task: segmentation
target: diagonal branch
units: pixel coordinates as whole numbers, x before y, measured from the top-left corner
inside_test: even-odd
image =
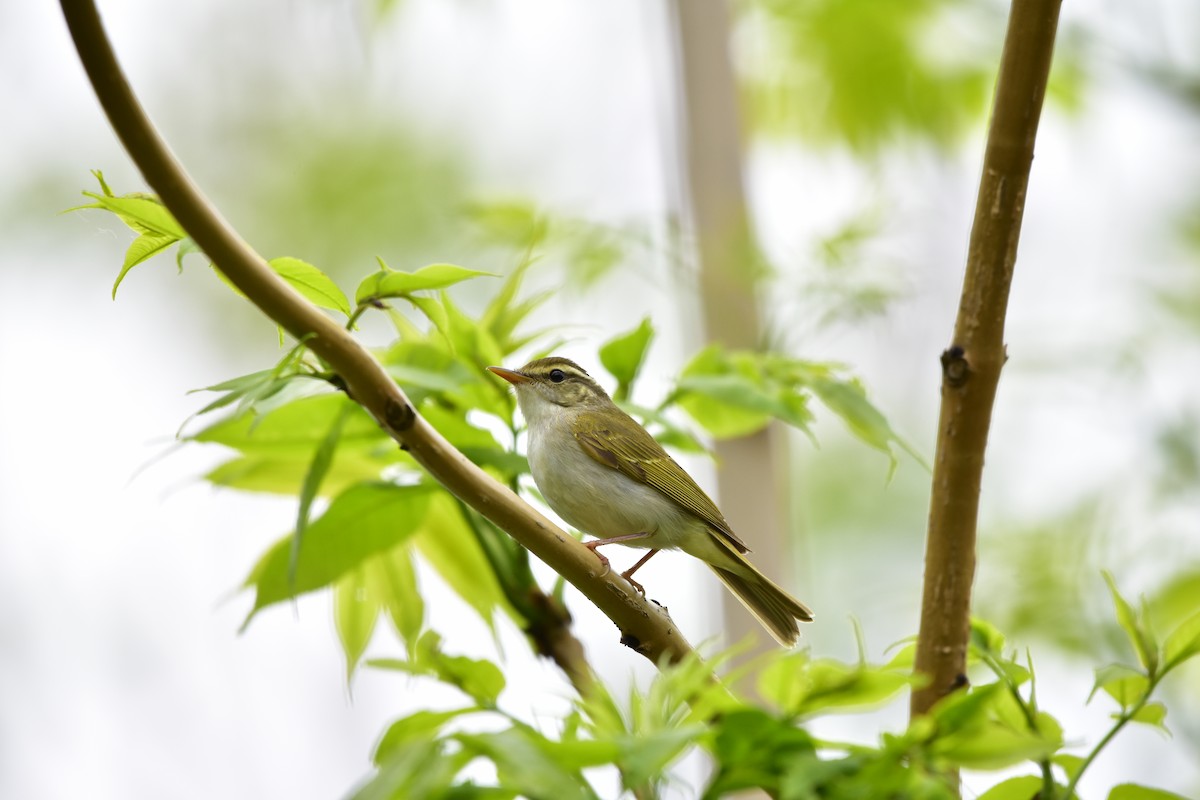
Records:
[[[969,248],[964,283],[952,344],[943,354],[942,397],[926,551],[924,593],[915,669],[930,676],[930,684],[912,695],[911,715],[925,714],[937,700],[965,682],[978,508],[985,451],[997,385],[1006,354],[1002,337],[1038,123],[1048,79],[1061,0],[1013,0],[1003,51]]]
[[[637,594],[623,579],[612,573],[603,575],[594,554],[461,454],[417,413],[405,395],[364,346],[282,280],[231,228],[200,192],[153,127],[121,71],[92,0],[61,0],[62,9],[78,52],[96,94],[120,140],[150,186],[204,253],[259,309],[331,366],[346,384],[348,394],[372,414],[379,424],[449,491],[500,527],[583,593],[621,630],[623,642],[654,662],[677,661],[692,649],[663,610]],[[546,648],[582,692],[592,679],[581,646],[565,628],[549,634]]]

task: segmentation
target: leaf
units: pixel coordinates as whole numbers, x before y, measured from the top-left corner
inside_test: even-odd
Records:
[[[1177,626],[1166,638],[1163,647],[1163,674],[1200,653],[1200,611]]]
[[[186,256],[192,254],[205,255],[197,243],[189,237],[184,237],[179,243],[176,255],[176,259],[178,270],[182,272],[184,264],[184,260]]]
[[[861,383],[853,379],[840,379],[822,371],[808,370],[806,384],[826,407],[842,419],[852,433],[860,440],[889,457],[894,472],[896,460],[892,447],[894,442],[907,452],[919,463],[930,469],[924,459],[895,432],[886,418],[867,398],[866,392]]]
[[[496,665],[487,660],[445,654],[441,648],[441,637],[433,631],[426,631],[417,642],[408,660],[394,659],[370,659],[367,664],[375,668],[396,670],[415,675],[430,676],[459,689],[473,698],[481,708],[493,708],[506,684],[504,675]]]
[[[174,235],[148,232],[140,235],[133,241],[127,250],[123,265],[113,285],[111,296],[115,299],[118,288],[129,271],[134,267],[166,249],[179,240]]]
[[[1063,753],[1057,753],[1051,759],[1052,763],[1059,766],[1065,774],[1068,781],[1073,781],[1086,764],[1087,762],[1086,758],[1074,755]]]
[[[604,368],[618,380],[618,387],[613,396],[619,400],[627,399],[629,392],[629,388],[636,379],[644,360],[646,351],[654,333],[650,318],[646,316],[635,329],[611,339],[600,348],[599,357]]]
[[[525,318],[554,294],[550,291],[542,292],[518,302],[517,295],[526,272],[533,262],[531,258],[525,258],[510,274],[490,302],[480,318],[480,325],[488,330],[506,355],[514,351],[526,341],[515,336],[515,330]]]
[[[692,724],[629,737],[624,740],[618,760],[625,786],[631,789],[645,784],[663,775],[671,763],[682,754],[685,749],[694,744],[708,732],[708,725]]]
[[[440,491],[431,501],[426,518],[415,535],[414,542],[418,550],[453,590],[476,611],[490,627],[495,610],[500,609],[509,614],[519,625],[523,623],[516,611],[509,605],[486,557],[453,498]]]
[[[472,319],[458,308],[447,294],[443,292],[439,297],[447,316],[447,331],[452,345],[460,357],[481,370],[487,366],[500,363],[504,357],[502,350],[486,327]]]
[[[459,787],[455,785],[455,778],[470,759],[470,754],[460,752],[448,753],[443,741],[435,739],[414,739],[390,748],[378,772],[370,781],[354,790],[348,800],[394,800],[412,798],[452,798]]]
[[[434,327],[446,340],[453,349],[453,344],[449,328],[449,323],[445,309],[438,300],[428,297],[411,295],[404,298],[423,313],[426,318],[430,320]]]
[[[931,753],[954,766],[970,769],[999,769],[1025,761],[1049,758],[1062,746],[1062,728],[1049,714],[1040,714],[1035,718],[1037,729],[1032,732],[1012,693],[1001,683],[992,683],[950,695],[936,705],[931,713],[940,735],[929,746]]]
[[[244,415],[220,420],[188,438],[193,441],[220,444],[247,453],[265,453],[310,456],[316,446],[326,437],[335,418],[344,413],[348,415],[343,424],[341,439],[342,443],[373,444],[390,441],[372,417],[358,405],[340,393],[329,393],[298,399],[259,417]]]
[[[369,301],[393,297],[405,297],[413,292],[444,288],[468,279],[481,276],[500,277],[494,273],[474,270],[449,264],[434,264],[423,267],[411,273],[393,270],[384,263],[382,259],[378,259],[382,269],[363,280],[355,292],[356,304],[361,305]]]
[[[1147,676],[1134,668],[1119,664],[1112,664],[1096,669],[1095,682],[1089,700],[1100,689],[1109,694],[1124,710],[1142,701],[1150,690],[1150,682]]]
[[[289,581],[294,581],[296,565],[298,560],[305,532],[308,526],[311,507],[323,480],[329,471],[350,407],[344,404],[312,457],[300,491],[296,526],[293,534],[288,573]]]
[[[410,649],[414,646],[424,624],[425,612],[424,599],[419,590],[417,579],[407,545],[401,545],[370,559],[364,563],[368,589],[371,595],[388,614],[395,628]]]
[[[879,705],[913,683],[913,674],[860,665],[848,665],[829,659],[812,660],[804,653],[789,655],[771,662],[760,672],[758,688],[762,695],[780,706],[786,713],[798,716],[810,715],[819,711],[860,710]]]
[[[1167,708],[1163,703],[1155,701],[1147,703],[1139,709],[1130,717],[1130,721],[1136,722],[1158,728],[1169,735],[1170,731],[1165,724],[1165,720],[1167,713]],[[1120,715],[1114,715],[1115,719]]]
[[[1044,784],[1042,777],[1032,776],[1021,776],[1006,780],[992,787],[979,796],[977,800],[1032,800],[1037,797]]]
[[[113,213],[138,234],[154,234],[172,237],[177,240],[185,238],[186,233],[158,198],[142,194],[128,194],[121,197],[84,191],[83,195],[95,199],[95,203],[77,207],[69,210],[89,209],[93,208],[107,210]]]
[[[1154,674],[1157,667],[1157,647],[1143,622],[1134,611],[1132,607],[1121,595],[1111,573],[1104,571],[1103,575],[1112,596],[1118,623],[1124,631],[1132,644],[1141,664],[1150,674]]]
[[[461,734],[456,737],[468,750],[489,759],[495,764],[501,786],[512,789],[534,800],[595,800],[597,796],[578,770],[568,770],[547,755],[533,741],[541,735],[526,728],[514,728],[497,733],[469,735]]]
[[[689,390],[680,385],[677,390],[676,403],[703,427],[715,436],[725,438],[751,434],[763,428],[769,422],[770,413],[760,408],[747,408],[735,387],[717,385],[711,388],[716,392],[716,396],[709,392]],[[702,388],[708,379],[727,374],[731,368],[723,350],[719,346],[713,345],[701,351],[680,372],[680,384],[686,381],[699,381]]]
[[[363,566],[349,572],[335,583],[333,595],[335,627],[346,658],[346,681],[350,681],[375,629],[380,605],[369,594],[366,585],[366,574]]]
[[[421,710],[393,722],[384,733],[376,747],[373,757],[374,764],[381,766],[391,759],[401,746],[413,742],[427,741],[435,739],[443,726],[449,721],[462,715],[479,711],[474,705],[461,708],[443,711]]]
[[[290,536],[277,541],[258,562],[244,583],[244,587],[256,589],[255,604],[242,628],[264,607],[328,585],[363,562],[367,558],[402,542],[416,534],[425,520],[433,498],[443,493],[433,488],[423,485],[401,487],[382,483],[366,483],[352,487],[334,499],[325,513],[309,526],[304,549],[298,558],[294,582],[288,580]]]
[[[273,258],[268,262],[272,269],[308,300],[320,307],[340,311],[348,316],[351,314],[351,308],[345,295],[341,290],[328,276],[315,266],[298,259],[290,257]]]
[[[1185,797],[1165,790],[1142,786],[1136,784],[1128,783],[1115,786],[1108,796],[1108,800],[1189,800]]]
[[[970,645],[985,653],[1000,658],[1004,650],[1005,638],[1003,633],[991,623],[981,619],[973,617],[970,622]]]

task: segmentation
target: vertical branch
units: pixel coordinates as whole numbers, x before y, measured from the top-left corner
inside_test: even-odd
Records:
[[[742,170],[743,147],[735,77],[729,47],[731,22],[727,0],[674,0],[673,11],[683,107],[680,142],[685,167],[686,197],[699,267],[702,327],[705,340],[740,349],[753,349],[761,344],[761,324],[755,285],[758,259],[745,201]],[[783,502],[775,470],[786,460],[779,455],[785,441],[771,427],[749,437],[717,443],[718,495],[723,512],[755,551],[755,563],[769,573],[778,572],[778,565],[787,564]],[[721,592],[726,640],[737,643],[761,628],[729,593]]]
[[[1050,68],[1061,0],[1014,0],[1003,50],[969,248],[964,283],[952,344],[942,355],[942,399],[934,471],[926,554],[923,601],[915,669],[930,676],[930,684],[913,694],[910,712],[914,716],[926,713],[936,701],[964,683],[980,489],[985,450],[997,385],[1006,356],[1003,338],[1006,310],[1017,249],[1036,133]]]

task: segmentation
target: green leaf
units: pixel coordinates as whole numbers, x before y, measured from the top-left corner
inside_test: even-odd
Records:
[[[1150,690],[1150,682],[1148,676],[1133,668],[1119,664],[1112,664],[1096,669],[1095,682],[1089,700],[1100,689],[1109,694],[1124,710],[1140,702]]]
[[[370,659],[367,664],[376,668],[396,670],[415,675],[431,676],[459,689],[473,698],[480,707],[493,708],[505,686],[505,678],[499,667],[487,660],[445,654],[441,649],[441,637],[433,631],[426,631],[417,642],[408,660],[392,659]]]
[[[308,300],[320,307],[339,311],[349,316],[352,310],[344,293],[326,274],[316,267],[299,259],[288,257],[273,258],[268,262],[272,269]]]
[[[410,651],[414,648],[424,622],[424,601],[417,589],[416,578],[406,544],[402,543],[389,550],[368,558],[336,582],[334,588],[334,606],[335,624],[346,658],[348,683],[374,632],[380,610],[387,611]]]
[[[549,290],[518,301],[517,295],[526,272],[533,262],[530,258],[526,258],[505,280],[500,289],[489,303],[480,319],[480,325],[487,328],[506,356],[526,342],[528,338],[518,338],[515,334],[516,329],[525,318],[554,294]]]
[[[114,283],[111,293],[113,300],[121,283],[129,271],[135,266],[147,260],[173,245],[179,239],[170,234],[152,233],[148,232],[140,235],[132,242],[126,253],[123,265]]]
[[[1073,781],[1086,764],[1087,760],[1083,757],[1064,753],[1057,753],[1051,758],[1052,763],[1060,767],[1065,774],[1068,781]]]
[[[1032,776],[1022,776],[1009,779],[997,784],[978,796],[978,800],[1032,800],[1037,797],[1044,784],[1042,777]]]
[[[429,297],[415,295],[411,295],[404,298],[425,315],[434,327],[445,339],[453,347],[449,325],[449,321],[444,307],[437,299]]]
[[[868,400],[864,386],[857,380],[836,378],[825,370],[807,370],[805,383],[826,407],[842,419],[851,432],[864,443],[889,456],[894,471],[896,460],[892,447],[893,443],[898,445],[929,470],[928,463],[894,431],[884,415]]]
[[[393,270],[384,263],[382,259],[378,259],[382,269],[363,280],[355,292],[356,304],[361,305],[369,301],[393,297],[405,297],[413,292],[444,288],[468,279],[481,276],[500,277],[493,273],[469,269],[449,264],[434,264],[423,267],[411,273]]]
[[[356,485],[334,499],[325,513],[309,526],[304,549],[298,559],[294,583],[288,580],[290,536],[282,538],[264,554],[243,585],[256,591],[255,603],[243,627],[264,607],[328,585],[373,555],[400,543],[417,533],[429,512],[432,498],[443,493],[424,485],[402,487],[379,483]]]
[[[1163,672],[1170,670],[1200,653],[1200,611],[1177,626],[1166,638],[1163,647]]]
[[[414,543],[422,555],[454,591],[475,610],[490,627],[493,623],[493,614],[498,609],[503,610],[521,625],[522,620],[506,601],[504,594],[484,553],[453,498],[444,493],[439,493],[430,504],[427,516],[414,538]]]
[[[384,733],[375,750],[373,760],[376,765],[381,766],[391,759],[401,746],[411,743],[436,739],[442,727],[449,721],[457,717],[479,711],[477,707],[470,706],[461,708],[443,711],[422,710],[393,722]]]
[[[1154,674],[1158,664],[1157,660],[1158,652],[1157,647],[1144,622],[1134,611],[1132,607],[1121,595],[1111,573],[1104,571],[1103,576],[1110,590],[1113,600],[1118,623],[1124,631],[1132,644],[1141,664],[1150,674]]]
[[[407,545],[401,545],[365,561],[363,567],[366,573],[366,584],[370,594],[388,614],[394,626],[411,651],[424,625],[425,609],[424,599],[419,590],[417,579]]]
[[[576,770],[568,770],[547,755],[534,741],[540,734],[525,728],[514,728],[497,733],[472,735],[461,734],[456,737],[468,750],[491,760],[496,766],[500,784],[534,800],[594,800],[597,796],[580,773]]]
[[[1162,702],[1148,702],[1130,717],[1130,721],[1136,722],[1158,728],[1166,733],[1170,732],[1165,724],[1165,720],[1167,713],[1167,708]],[[1120,715],[1114,715],[1115,719]]]
[[[628,398],[630,386],[634,383],[643,363],[648,346],[654,333],[650,318],[646,316],[635,329],[611,339],[600,348],[599,357],[604,368],[618,380],[618,386],[614,396],[618,401]]]
[[[628,737],[623,741],[618,761],[625,786],[631,789],[645,784],[662,776],[672,762],[682,754],[684,750],[702,738],[709,730],[708,725],[692,724]]]
[[[349,572],[334,584],[334,615],[335,627],[346,658],[346,681],[350,681],[374,631],[378,617],[379,607],[367,590],[365,569],[360,567]]]
[[[716,734],[710,744],[720,768],[704,795],[705,800],[729,797],[738,790],[754,787],[771,789],[784,773],[797,765],[816,765],[816,743],[807,731],[756,708],[747,707],[722,715],[714,724]],[[813,793],[784,796],[809,798],[820,796]]]
[[[122,196],[113,196],[84,191],[83,195],[95,199],[95,203],[77,207],[69,210],[88,209],[92,208],[108,210],[116,215],[128,226],[139,234],[153,234],[172,237],[177,240],[185,238],[186,233],[158,198],[142,194],[129,194]]]
[[[1013,695],[1001,683],[993,683],[950,695],[936,705],[931,713],[940,735],[928,746],[931,753],[951,765],[969,769],[999,769],[1025,761],[1049,758],[1062,746],[1062,728],[1049,714],[1040,714],[1035,718],[1037,729],[1031,730]]]
[[[178,270],[182,272],[184,264],[184,260],[186,256],[192,254],[205,255],[197,243],[189,237],[185,237],[184,239],[180,240],[176,255],[176,259]]]
[[[981,651],[998,658],[1002,656],[1005,643],[1005,635],[991,623],[981,619],[972,617],[970,624],[970,644]]]
[[[446,312],[448,334],[452,345],[460,357],[481,370],[487,366],[499,364],[503,359],[504,353],[487,328],[469,317],[456,306],[448,294],[443,292],[440,296],[441,303]]]
[[[762,429],[769,421],[771,413],[760,407],[746,407],[752,401],[744,399],[737,386],[711,384],[712,379],[728,374],[732,369],[724,352],[719,346],[713,345],[701,351],[681,370],[680,381],[700,381],[697,388],[677,387],[676,403],[702,426],[716,437],[725,438],[747,435]],[[742,378],[734,381],[739,385],[749,380]],[[698,391],[705,387],[712,391]],[[754,395],[760,395],[759,390],[755,389]]]
[[[1189,800],[1183,796],[1164,790],[1129,783],[1115,786],[1108,796],[1108,800]]]
[[[471,754],[460,752],[448,753],[443,741],[435,739],[413,739],[390,748],[378,772],[370,781],[354,790],[348,800],[393,800],[415,798],[454,798],[460,786],[454,784],[458,774],[471,758]]]
[[[311,507],[323,480],[328,473],[334,457],[350,407],[344,404],[315,452],[310,463],[300,490],[297,519],[292,541],[289,564],[289,581],[294,580],[296,567],[305,533],[308,527]]]
[[[247,453],[287,454],[307,459],[326,437],[335,419],[343,413],[347,414],[341,433],[342,444],[374,445],[390,440],[366,411],[340,393],[329,393],[296,400],[259,417],[243,415],[221,420],[189,437],[192,441],[219,444]]]
[[[806,653],[795,653],[773,661],[760,672],[758,688],[762,695],[778,705],[788,714],[803,716],[822,711],[860,710],[880,705],[913,683],[911,674],[862,665],[849,665],[829,659],[811,660]]]

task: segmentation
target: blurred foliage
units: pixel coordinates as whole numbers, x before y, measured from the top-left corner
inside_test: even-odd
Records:
[[[230,173],[222,184],[239,188],[220,200],[262,252],[285,251],[318,265],[335,278],[359,273],[380,254],[404,266],[440,258],[457,259],[468,254],[451,250],[459,222],[456,210],[468,197],[468,175],[463,157],[448,144],[415,135],[410,124],[352,104],[321,109],[320,116],[305,116],[293,110],[278,108],[271,114],[249,114],[228,119],[221,135],[235,143],[223,165]],[[253,165],[254,181],[243,179],[248,165]]]
[[[813,144],[846,146],[864,155],[877,153],[886,145],[907,139],[926,140],[943,147],[954,143],[985,119],[1003,40],[993,34],[1004,31],[1005,6],[974,0],[918,0],[896,3],[873,0],[741,0],[736,44],[748,119],[752,130],[770,136],[797,136]],[[1074,46],[1059,46],[1048,95],[1070,110],[1079,109],[1085,76],[1082,59]]]

